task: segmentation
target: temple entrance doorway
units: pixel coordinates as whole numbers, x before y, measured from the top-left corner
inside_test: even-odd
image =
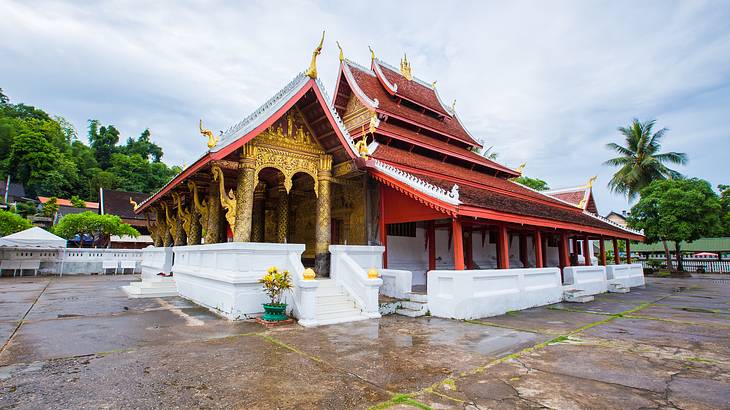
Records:
[[[305,267],[313,267],[315,256],[315,243],[317,199],[314,188],[314,180],[309,174],[302,172],[293,175],[291,188],[287,191],[283,172],[273,168],[264,168],[258,174],[259,179],[255,190],[254,201],[252,235],[252,241],[257,242],[280,243],[297,243],[305,245],[305,250],[302,256],[302,261]]]

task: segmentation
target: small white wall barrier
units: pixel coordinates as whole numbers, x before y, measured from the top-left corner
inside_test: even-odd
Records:
[[[61,250],[58,248],[38,248],[34,247],[30,248],[18,247],[5,247],[0,249],[0,272],[8,270],[13,270],[13,276],[18,275],[22,275],[24,270],[32,270],[35,274],[39,273],[44,274],[53,274],[58,273],[61,265]]]
[[[470,270],[429,271],[427,289],[429,310],[433,316],[458,319],[472,319],[499,315],[514,310],[518,310],[560,302],[563,294],[559,268],[536,268],[532,269]]]
[[[315,295],[318,284],[316,280],[304,280],[303,275],[304,268],[301,263],[301,255],[305,249],[303,244],[280,244],[232,242],[228,243],[173,247],[174,259],[172,269],[179,294],[230,319],[240,319],[249,318],[263,312],[262,304],[269,302],[259,281],[271,266],[275,266],[280,270],[287,270],[292,274],[294,288],[292,294],[287,295],[286,301],[290,305],[291,311],[299,320],[302,325],[316,324]]]
[[[331,254],[331,278],[343,287],[355,301],[363,315],[373,318],[380,318],[378,296],[380,287],[384,281],[379,278],[368,278],[368,270],[372,268],[380,270],[382,263],[383,246],[330,245],[329,249]]]
[[[100,248],[68,248],[59,250],[61,261],[61,265],[58,272],[62,275],[67,274],[101,274],[105,273],[104,262],[114,262],[118,266],[121,261],[135,261],[135,267],[134,272],[140,271],[136,267],[142,260],[142,250],[138,249],[122,249]]]
[[[645,282],[642,265],[637,263],[638,264],[606,265],[606,274],[608,282],[618,283],[627,288],[640,286],[644,286]]]
[[[160,278],[159,273],[163,273],[167,275],[171,273],[173,258],[173,252],[171,247],[160,247],[148,246],[142,250],[141,270],[142,280],[154,280]]]
[[[380,269],[378,272],[380,273],[383,283],[380,289],[380,294],[390,297],[401,299],[407,298],[406,294],[412,290],[412,280],[413,276],[412,271],[391,269]]]
[[[575,289],[583,291],[587,295],[593,295],[607,292],[608,287],[606,275],[606,270],[604,266],[572,266],[563,268],[564,285],[567,289]]]

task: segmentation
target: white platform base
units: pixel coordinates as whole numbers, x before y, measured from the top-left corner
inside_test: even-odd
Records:
[[[349,322],[371,319],[366,315],[364,315],[350,295],[333,279],[321,279],[316,294],[316,321],[317,325],[324,325]],[[305,326],[306,324],[299,323]]]
[[[162,278],[152,281],[131,282],[128,286],[122,286],[123,291],[131,298],[162,297],[178,296],[178,293],[174,278]]]

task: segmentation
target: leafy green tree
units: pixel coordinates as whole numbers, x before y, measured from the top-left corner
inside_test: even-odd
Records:
[[[687,154],[675,152],[658,153],[661,149],[661,141],[668,131],[665,127],[653,133],[655,120],[641,123],[638,119],[634,119],[628,127],[621,127],[617,129],[625,137],[625,147],[614,142],[606,145],[611,150],[621,155],[606,161],[603,164],[620,168],[609,182],[608,187],[614,192],[626,195],[630,201],[634,199],[641,190],[649,185],[652,181],[670,178],[674,179],[682,177],[678,172],[667,167],[666,164],[674,164],[683,165],[687,163]]]
[[[81,238],[85,235],[90,236],[95,246],[101,240],[113,235],[139,237],[139,232],[131,226],[122,222],[120,217],[113,215],[101,215],[88,211],[77,214],[69,214],[64,216],[53,228],[53,232],[57,235],[72,241],[78,234]]]
[[[661,241],[669,241],[674,242],[678,270],[683,270],[680,242],[684,241],[691,242],[703,237],[713,236],[719,232],[721,207],[720,200],[708,182],[700,179],[678,179],[656,180],[641,191],[641,197],[637,204],[631,209],[631,214],[627,220],[630,227],[643,230],[649,244]],[[667,253],[667,265],[671,267],[671,262]]]
[[[10,210],[25,218],[37,214],[37,207],[35,203],[29,202],[19,202]]]
[[[145,129],[136,141],[131,136],[127,140],[126,145],[119,151],[128,155],[132,155],[136,154],[149,161],[155,162],[159,162],[163,155],[162,148],[152,142],[150,137],[151,135],[149,129]]]
[[[27,219],[17,214],[4,210],[0,210],[0,236],[6,236],[16,232],[31,228],[33,226],[31,222]]]
[[[536,178],[532,178],[524,176],[521,176],[516,178],[512,179],[513,181],[529,187],[535,190],[540,191],[546,191],[550,189],[549,185],[546,181]]]
[[[726,236],[730,236],[730,185],[722,185],[722,184],[717,186],[720,191],[721,215],[722,231],[722,235]]]
[[[119,142],[119,132],[113,125],[105,126],[100,126],[99,120],[89,120],[88,133],[88,137],[91,148],[94,150],[95,157],[99,165],[103,169],[107,169],[111,164],[111,157],[117,150],[116,144]]]
[[[70,201],[75,208],[85,208],[86,206],[86,202],[79,197],[75,195],[71,196]]]
[[[58,211],[60,207],[56,197],[51,197],[47,202],[42,205],[42,214],[46,217],[53,218]]]

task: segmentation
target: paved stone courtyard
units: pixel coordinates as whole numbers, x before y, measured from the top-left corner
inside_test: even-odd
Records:
[[[100,277],[28,278],[0,278],[0,408],[267,408],[624,408],[730,408],[730,279],[648,279],[647,287],[627,294],[606,294],[587,304],[560,304],[469,322],[429,318],[413,319],[391,315],[383,319],[306,329],[295,325],[267,330],[252,322],[227,322],[181,298],[127,299],[119,287],[132,279],[131,275]]]

